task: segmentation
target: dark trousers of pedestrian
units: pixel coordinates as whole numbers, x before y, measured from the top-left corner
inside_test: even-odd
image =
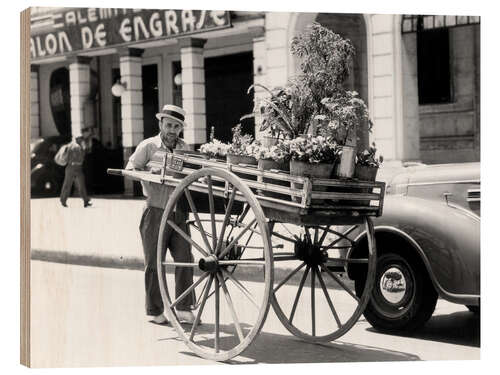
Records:
[[[68,165],[65,169],[65,176],[63,184],[61,191],[60,199],[61,203],[65,205],[67,200],[70,195],[73,182],[75,183],[84,202],[85,205],[89,202],[89,198],[87,192],[85,183],[85,179],[81,165]]]
[[[159,284],[157,265],[157,244],[161,219],[163,213],[163,209],[147,206],[143,213],[140,225],[140,230],[144,253],[145,273],[146,314],[156,316],[161,314],[164,310]],[[194,260],[191,251],[190,244],[168,225],[165,234],[167,242],[161,258],[165,258],[166,250],[168,247],[175,262],[193,262]],[[183,292],[193,284],[193,267],[175,267],[175,293],[177,299]],[[195,303],[195,294],[193,290],[176,305],[177,310],[190,311]],[[172,212],[170,219],[174,221],[183,231],[189,235],[189,231],[186,221],[185,215],[174,215]]]

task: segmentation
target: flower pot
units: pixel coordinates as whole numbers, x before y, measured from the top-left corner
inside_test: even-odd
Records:
[[[344,178],[352,178],[354,174],[355,167],[356,149],[350,146],[342,146],[340,161],[335,171],[335,177]]]
[[[266,147],[270,147],[275,146],[278,142],[279,139],[274,137],[268,136],[263,136],[261,140],[261,144]]]
[[[252,165],[256,165],[258,164],[256,159],[252,156],[240,155],[228,154],[227,157],[227,162],[231,164],[237,165],[240,164]]]
[[[214,155],[206,154],[202,154],[204,159],[207,160],[217,161],[226,162],[227,160],[226,156]]]
[[[303,176],[317,178],[330,178],[334,167],[334,163],[311,163],[293,160],[290,163],[290,175],[297,176]],[[291,187],[294,189],[303,189],[303,184],[291,182]],[[326,191],[327,187],[325,186],[317,186],[312,190],[317,191]],[[298,197],[293,197],[294,202],[300,202],[302,198]],[[323,202],[323,200],[314,200],[311,202],[315,204]]]
[[[355,178],[361,181],[376,181],[377,171],[378,173],[378,167],[362,165],[356,165],[355,167],[355,171],[354,176]]]
[[[237,165],[241,164],[250,165],[257,165],[257,160],[252,156],[240,155],[228,154],[227,157],[227,163],[230,164]],[[236,175],[244,179],[256,181],[254,180],[258,180],[256,175],[252,175],[239,172],[234,172]]]
[[[289,163],[280,163],[272,159],[258,159],[258,169],[266,171],[274,170],[283,171],[290,171]],[[289,187],[289,182],[281,180],[264,177],[263,178],[259,177],[258,180],[262,179],[262,182],[271,184],[276,185],[285,186]],[[290,200],[290,197],[291,196],[274,192],[264,191],[259,192],[264,196],[287,200]]]

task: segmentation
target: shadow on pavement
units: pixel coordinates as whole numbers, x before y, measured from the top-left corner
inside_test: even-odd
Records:
[[[480,317],[468,311],[462,311],[449,314],[435,315],[419,330],[410,334],[398,333],[391,333],[391,335],[395,335],[403,337],[414,337],[420,339],[452,344],[476,347],[480,348]],[[373,327],[366,329],[371,332],[377,332]]]
[[[342,362],[362,362],[385,361],[415,361],[421,359],[413,354],[367,346],[341,342],[337,342],[318,344],[309,343],[288,335],[283,335],[264,332],[261,331],[249,348],[241,354],[233,359],[225,362],[231,364],[242,364],[265,363],[277,364],[282,363],[319,363]],[[196,356],[193,352],[187,351],[181,353],[185,355]],[[221,348],[225,344],[221,342]]]

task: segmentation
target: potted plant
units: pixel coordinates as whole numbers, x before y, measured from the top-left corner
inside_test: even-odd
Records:
[[[257,165],[257,161],[253,155],[254,151],[253,137],[248,134],[242,134],[241,124],[237,124],[232,130],[233,135],[231,144],[229,144],[227,151],[227,162],[231,164],[238,164]]]
[[[320,135],[318,137],[308,134],[301,137],[281,142],[279,146],[285,154],[288,153],[290,160],[290,175],[311,177],[316,178],[330,178],[335,164],[338,160],[339,154],[339,145],[333,140]],[[297,189],[301,189],[303,184],[292,183],[291,187]]]
[[[376,157],[376,153],[377,151],[375,143],[371,143],[373,144],[367,149],[357,154],[356,159],[356,164],[354,177],[360,180],[365,181],[375,181],[378,170],[380,166],[383,161],[383,156]]]
[[[354,170],[358,129],[363,126],[371,127],[366,106],[355,91],[345,91],[343,84],[349,73],[350,64],[355,52],[352,43],[317,23],[312,23],[306,31],[293,39],[291,46],[291,52],[301,60],[300,66],[302,73],[295,79],[302,82],[301,89],[302,95],[308,95],[313,105],[314,113],[309,119],[309,133],[322,135],[329,139],[333,139],[341,147],[339,164],[336,172],[339,177],[352,177]]]
[[[214,159],[226,161],[227,153],[229,145],[222,142],[214,138],[211,142],[201,145],[199,151],[204,155],[206,159]]]
[[[266,171],[275,171],[277,172],[282,171],[289,172],[289,153],[285,153],[283,149],[277,145],[269,146],[256,142],[256,146],[254,148],[254,156],[258,162],[258,169]],[[275,185],[288,186],[290,182],[266,177],[260,178],[257,180],[266,183],[271,183]],[[285,197],[281,194],[273,192],[262,191],[261,194],[272,197],[285,199]]]
[[[253,151],[256,159],[258,163],[258,168],[262,170],[274,170],[289,171],[289,154],[284,152],[284,150],[277,145],[271,146],[266,146],[261,143],[255,142],[255,145]]]

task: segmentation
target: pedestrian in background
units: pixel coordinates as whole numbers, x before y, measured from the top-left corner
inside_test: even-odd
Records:
[[[60,197],[61,204],[65,207],[67,207],[67,200],[70,194],[74,182],[76,185],[83,200],[84,206],[85,207],[91,206],[91,202],[88,196],[85,182],[85,178],[82,167],[85,159],[85,151],[82,145],[83,137],[73,137],[71,142],[68,144],[63,146],[60,152],[62,153],[61,158],[66,161],[65,176]]]
[[[153,322],[159,324],[169,323],[164,314],[164,307],[160,291],[157,266],[157,244],[161,219],[171,190],[161,185],[146,182],[142,182],[143,192],[147,199],[140,225],[140,232],[144,251],[145,273],[146,314],[154,317]],[[143,140],[129,159],[126,169],[146,170],[148,163],[156,152],[160,150],[173,152],[174,149],[187,149],[185,142],[179,137],[185,126],[184,118],[185,112],[182,108],[172,105],[165,105],[160,113],[156,114],[159,124],[160,133],[156,136]],[[194,259],[191,252],[191,245],[168,225],[166,232],[168,240],[166,245],[170,250],[175,262],[193,262]],[[178,298],[193,282],[193,267],[175,267],[175,293]],[[195,318],[192,310],[195,303],[194,291],[190,293],[178,303],[176,307],[179,320],[186,323],[193,323]],[[183,231],[189,235],[189,229],[186,223],[188,216],[187,211],[177,206],[175,211],[169,219],[174,221]],[[166,252],[166,247],[163,251],[163,258]]]

